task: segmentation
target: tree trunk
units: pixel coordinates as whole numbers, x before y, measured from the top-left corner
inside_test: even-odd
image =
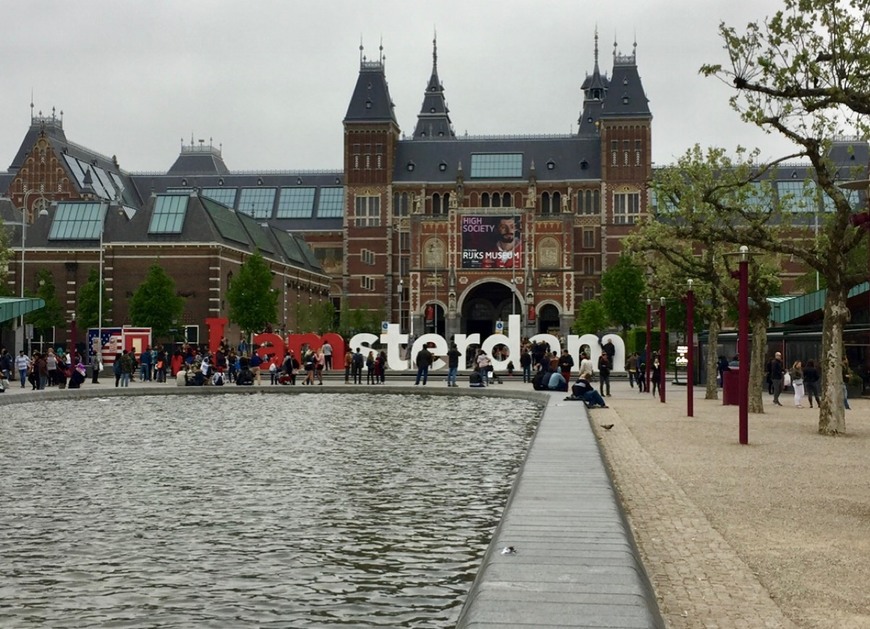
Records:
[[[718,373],[717,366],[718,361],[717,359],[718,335],[721,328],[720,324],[717,318],[713,318],[709,323],[708,338],[708,349],[706,361],[706,369],[707,377],[705,399],[712,400],[718,399],[718,392],[717,377]]]
[[[845,414],[842,369],[844,327],[850,316],[846,300],[846,291],[841,287],[835,288],[828,286],[826,295],[822,333],[822,354],[821,361],[823,372],[823,387],[818,429],[822,435],[836,435],[845,432]]]
[[[766,334],[768,319],[767,314],[760,313],[751,319],[751,335],[749,389],[749,402],[748,409],[750,413],[764,413],[764,409],[762,393],[766,390],[765,381],[765,359],[767,343],[767,334]],[[742,364],[744,359],[741,355],[740,359]]]

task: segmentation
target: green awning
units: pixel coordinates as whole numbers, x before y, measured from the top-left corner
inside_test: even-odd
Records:
[[[826,294],[826,288],[814,292],[798,296],[772,297],[768,299],[772,307],[771,316],[772,321],[779,324],[786,324],[814,312],[823,313]],[[868,292],[868,281],[851,288],[847,295],[847,299]]]
[[[3,322],[14,319],[31,312],[45,307],[45,301],[40,298],[16,298],[0,297],[0,322]]]

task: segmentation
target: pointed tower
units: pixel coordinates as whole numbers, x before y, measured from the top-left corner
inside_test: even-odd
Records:
[[[612,75],[602,106],[599,121],[601,159],[604,253],[602,272],[615,262],[621,251],[621,239],[629,233],[648,207],[648,183],[652,175],[651,144],[651,126],[652,116],[637,68],[636,42],[631,55],[620,55],[614,42]]]
[[[385,59],[381,45],[377,62],[367,60],[360,44],[360,67],[359,74],[344,121],[345,212],[344,217],[344,265],[342,285],[343,305],[372,311],[385,310],[390,289],[392,285],[390,264],[392,217],[389,205],[395,158],[400,132],[385,75]]]
[[[421,139],[456,138],[449,115],[449,110],[446,103],[443,87],[440,81],[437,70],[437,38],[433,38],[433,64],[431,76],[428,82],[421,109],[413,135],[413,139]]]
[[[583,107],[578,122],[578,135],[598,135],[598,124],[602,111],[602,107],[608,91],[609,81],[606,75],[602,76],[599,69],[599,41],[598,32],[596,27],[594,39],[594,69],[592,75],[587,75],[581,87],[584,94]]]

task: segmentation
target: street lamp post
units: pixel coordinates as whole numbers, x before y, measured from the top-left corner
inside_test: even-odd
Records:
[[[666,403],[666,393],[665,388],[667,377],[667,343],[666,316],[666,301],[664,297],[661,297],[659,314],[660,320],[660,347],[659,358],[660,362],[659,375],[659,384],[660,402]]]
[[[43,193],[32,188],[25,191],[23,203],[23,207],[21,208],[22,216],[21,226],[22,230],[21,235],[21,257],[20,298],[25,299],[25,273],[26,251],[26,237],[28,221],[28,200],[32,193],[36,193],[40,199],[47,200]],[[24,314],[21,313],[19,323],[19,328],[21,332],[21,341],[19,349],[24,349],[27,338],[24,319]],[[47,214],[44,208],[39,213],[39,215]],[[26,353],[29,354],[30,348],[29,346]]]
[[[646,346],[645,351],[645,372],[643,376],[643,381],[645,382],[645,386],[647,393],[650,389],[650,385],[651,349],[652,316],[651,298],[647,298],[646,302],[647,306]]]
[[[398,301],[399,319],[398,324],[399,322],[400,332],[402,328],[403,316],[403,279],[400,278],[398,285]]]
[[[693,279],[688,279],[687,304],[687,344],[688,348],[687,365],[687,417],[693,417],[693,395],[694,373],[694,314],[695,300],[693,288]]]
[[[739,285],[738,301],[739,306],[738,353],[739,366],[738,370],[739,386],[738,394],[739,412],[739,443],[743,445],[748,444],[748,400],[749,378],[749,327],[748,323],[749,317],[748,294],[748,247],[741,245],[738,275]]]

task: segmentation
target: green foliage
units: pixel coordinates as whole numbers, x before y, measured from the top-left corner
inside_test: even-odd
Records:
[[[572,325],[572,333],[581,335],[588,333],[598,334],[608,327],[609,321],[606,310],[603,304],[598,300],[586,300],[580,305],[576,318]]]
[[[102,326],[107,326],[111,320],[108,314],[111,310],[112,303],[105,288],[105,281],[100,288],[98,268],[92,268],[89,273],[88,280],[79,291],[76,313],[77,324],[80,329],[98,327],[99,311],[99,294],[102,287]]]
[[[331,301],[327,301],[311,304],[296,303],[296,328],[295,332],[299,333],[314,332],[321,334],[331,331],[335,328],[335,309]]]
[[[174,280],[167,274],[163,268],[156,264],[151,266],[145,279],[140,285],[130,300],[130,317],[132,325],[151,328],[153,337],[160,339],[168,339],[170,330],[175,328],[184,311],[184,299],[176,295],[176,288]]]
[[[385,314],[383,310],[367,310],[356,308],[352,309],[348,308],[343,304],[340,315],[340,333],[347,338],[359,333],[365,333],[380,334],[381,322],[385,319]]]
[[[601,300],[610,320],[618,324],[622,329],[624,334],[632,326],[641,321],[645,315],[645,304],[643,297],[645,290],[645,285],[642,268],[628,255],[622,255],[614,266],[610,267],[603,275],[601,280],[602,288]]]
[[[257,252],[244,262],[231,282],[227,291],[228,314],[231,321],[239,325],[242,330],[251,333],[258,333],[276,320],[278,298],[278,294],[272,287],[272,274],[262,255]]]
[[[50,333],[53,329],[65,325],[64,311],[63,307],[57,296],[53,274],[46,269],[40,269],[37,274],[38,289],[35,295],[28,295],[43,299],[45,303],[44,307],[25,316],[26,321],[34,326],[35,336],[54,337]]]

